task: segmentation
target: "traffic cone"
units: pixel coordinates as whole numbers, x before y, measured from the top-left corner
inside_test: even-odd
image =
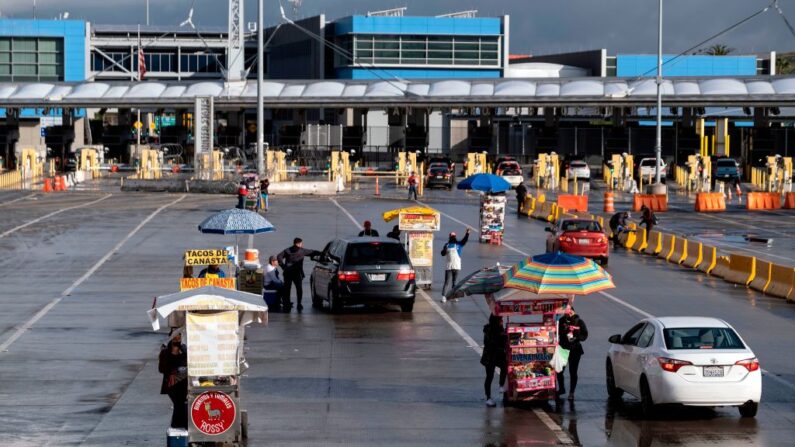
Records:
[[[63,186],[61,182],[61,177],[59,176],[55,176],[54,179],[54,191],[63,191]]]
[[[62,190],[64,191],[68,190],[69,185],[68,185],[66,176],[61,176],[61,178]]]
[[[376,177],[375,192],[375,196],[380,196],[380,190],[379,177]]]
[[[732,196],[732,189],[730,188],[726,188],[727,194],[728,196],[728,200],[731,201],[733,197]]]
[[[50,178],[45,178],[44,181],[44,183],[42,191],[46,193],[52,192],[53,190],[52,186],[52,182]]]

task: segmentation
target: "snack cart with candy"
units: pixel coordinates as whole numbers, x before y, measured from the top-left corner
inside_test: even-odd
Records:
[[[515,299],[494,300],[494,295],[488,294],[486,298],[492,313],[504,319],[508,342],[506,350],[508,370],[505,397],[506,402],[555,399],[556,374],[551,361],[558,343],[557,330],[557,317],[571,304],[572,296],[558,296],[536,295],[532,298],[525,294]]]
[[[416,286],[426,289],[430,289],[433,281],[433,233],[440,230],[440,213],[432,208],[415,206],[387,211],[382,216],[385,222],[389,222],[397,218],[399,219],[399,228],[401,232],[401,241],[406,248],[409,258],[416,273]]]

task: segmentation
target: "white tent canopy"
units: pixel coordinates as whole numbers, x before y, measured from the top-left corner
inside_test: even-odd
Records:
[[[211,286],[200,288],[157,297],[153,308],[147,311],[153,330],[158,331],[162,324],[175,329],[185,325],[185,313],[191,311],[238,311],[240,327],[253,323],[265,324],[267,320],[267,313],[268,309],[259,295]]]

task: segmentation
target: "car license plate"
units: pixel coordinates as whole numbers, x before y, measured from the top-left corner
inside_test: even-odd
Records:
[[[369,277],[371,281],[385,281],[386,279],[386,274],[370,274]]]
[[[722,366],[709,366],[703,368],[703,376],[706,377],[723,377],[724,375],[724,370]]]
[[[579,239],[579,244],[586,245],[590,243],[589,239]]]
[[[443,179],[444,177],[440,175],[437,175],[436,178],[439,179]]]

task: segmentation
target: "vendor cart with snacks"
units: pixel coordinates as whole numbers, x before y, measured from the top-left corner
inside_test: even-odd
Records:
[[[571,303],[572,297],[536,295],[532,297],[526,294],[514,299],[495,300],[493,295],[489,294],[486,298],[492,313],[504,319],[508,342],[506,349],[508,371],[504,401],[510,402],[554,399],[556,387],[556,372],[551,362],[558,344],[557,319]]]
[[[505,193],[482,193],[480,199],[480,237],[479,239],[481,243],[492,243],[501,245],[504,231],[504,224],[506,203],[507,199]]]
[[[247,194],[244,201],[244,209],[251,211],[259,211],[261,203],[261,193],[259,177],[257,174],[251,173],[243,174],[243,181],[246,185]]]
[[[434,209],[426,207],[414,206],[385,212],[382,216],[385,222],[390,222],[397,217],[401,236],[401,241],[405,246],[416,275],[416,285],[425,289],[430,289],[433,281],[433,233],[440,230],[440,213]]]

